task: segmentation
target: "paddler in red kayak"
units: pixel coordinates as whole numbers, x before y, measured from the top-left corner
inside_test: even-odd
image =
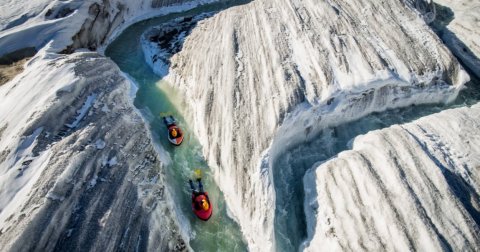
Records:
[[[192,192],[192,208],[196,216],[200,219],[206,221],[211,217],[212,213],[212,207],[207,192],[204,192],[203,187],[201,180],[201,178],[197,178],[198,186],[198,190],[196,190],[192,181],[193,180],[189,180],[189,182]]]

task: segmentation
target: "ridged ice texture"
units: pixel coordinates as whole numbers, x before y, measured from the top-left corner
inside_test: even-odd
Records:
[[[140,114],[136,111],[129,95],[130,84],[112,61],[95,53],[78,53],[67,56],[48,54],[43,50],[27,64],[24,72],[0,88],[0,246],[2,251],[122,251],[147,250],[151,251],[184,250],[186,246],[180,234],[165,182],[164,160],[161,161]]]
[[[464,64],[468,66],[472,71],[475,74],[480,78],[480,2],[476,0],[466,0],[462,1],[448,0],[437,0],[436,3],[444,7],[449,8],[453,15],[453,20],[448,20],[445,29],[442,30],[441,35],[442,38],[456,56],[460,58]]]
[[[118,0],[104,0],[100,1],[92,0],[79,1],[75,0],[70,1],[57,0],[53,1],[41,0],[23,1],[8,0],[0,2],[0,56],[27,47],[34,47],[38,50],[50,42],[51,51],[58,52],[62,51],[70,53],[79,48],[87,48],[93,50],[104,46],[121,31],[133,22],[159,15],[189,9],[201,4],[212,2],[211,0],[140,0],[136,1]]]
[[[271,178],[272,161],[290,145],[304,141],[326,126],[357,118],[370,112],[414,103],[441,102],[455,97],[459,88],[468,78],[457,62],[416,12],[401,1],[319,1],[257,0],[250,3],[228,9],[200,22],[184,42],[183,50],[171,58],[170,81],[182,90],[192,110],[190,115],[208,161],[214,168],[217,182],[224,192],[232,213],[239,222],[252,250],[274,250],[273,232],[274,190]]]
[[[449,110],[410,123],[368,133],[355,139],[352,150],[340,153],[337,157],[317,167],[313,167],[304,178],[306,194],[305,208],[308,218],[310,242],[306,244],[309,251],[477,251],[480,247],[480,145],[480,103],[473,107]]]

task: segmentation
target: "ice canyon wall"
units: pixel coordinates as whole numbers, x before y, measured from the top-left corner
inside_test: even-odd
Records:
[[[195,125],[196,133],[204,148],[204,153],[215,170],[216,179],[224,192],[232,212],[241,225],[252,250],[274,250],[273,231],[273,213],[275,197],[271,175],[275,158],[291,146],[313,137],[324,127],[355,119],[372,112],[416,103],[445,102],[454,98],[468,77],[460,65],[425,22],[423,17],[413,7],[400,1],[359,1],[355,2],[333,1],[290,1],[286,0],[266,1],[259,0],[220,12],[199,22],[183,43],[181,51],[171,57],[168,79],[185,94],[185,98],[191,109],[190,117]],[[152,42],[145,58],[153,60],[156,44]],[[150,62],[156,70],[155,62]]]

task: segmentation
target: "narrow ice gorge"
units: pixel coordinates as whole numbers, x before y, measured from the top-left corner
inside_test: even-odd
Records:
[[[307,219],[308,239],[303,245],[306,251],[331,250],[472,250],[480,248],[480,204],[479,143],[480,107],[477,103],[471,107],[452,109],[416,120],[412,123],[397,125],[360,136],[351,141],[351,150],[342,152],[331,160],[313,166],[304,176],[304,186],[306,197],[304,207]],[[436,20],[430,20],[435,30],[452,51],[473,74],[478,76],[478,32],[479,4],[475,1],[457,1],[437,0],[435,6]]]
[[[45,1],[37,0],[28,2],[8,1],[0,2],[0,55],[12,53],[25,48],[34,48],[39,52],[24,65],[25,70],[0,88],[0,247],[6,251],[43,250],[119,250],[174,250],[181,251],[189,248],[181,232],[165,180],[165,166],[169,163],[168,154],[153,143],[149,130],[142,117],[133,105],[132,96],[136,91],[132,83],[111,60],[95,52],[72,52],[78,48],[97,49],[101,52],[106,44],[120,32],[135,21],[158,15],[186,10],[208,1],[147,0],[143,1]]]
[[[480,248],[480,172],[480,148],[478,144],[480,140],[480,103],[470,107],[448,110],[422,118],[410,123],[371,132],[353,139],[352,150],[342,152],[336,157],[311,169],[304,177],[306,196],[305,207],[307,216],[309,240],[305,245],[307,251],[328,251],[361,250],[372,251],[385,250],[412,251],[473,250]]]
[[[72,0],[68,1],[57,1],[34,0],[27,3],[15,1],[5,1],[0,4],[0,55],[28,47],[34,47],[38,50],[48,43],[52,52],[72,52],[76,49],[81,48],[103,51],[104,47],[123,30],[135,22],[152,17],[174,12],[185,11],[199,5],[216,1],[214,0],[141,0],[137,1],[117,0],[107,0],[97,1],[93,0],[81,1]]]
[[[360,118],[372,112],[414,104],[450,102],[454,99],[469,77],[441,40],[474,73],[478,73],[478,1],[423,0],[383,1],[239,0],[238,6],[202,15],[177,42],[178,52],[168,53],[150,38],[158,27],[147,32],[141,44],[148,64],[184,95],[187,106],[183,110],[199,139],[216,181],[225,195],[230,215],[238,221],[251,251],[278,251],[274,228],[276,200],[274,173],[278,170],[274,162],[290,148],[317,138],[323,129]],[[25,71],[0,88],[0,247],[8,251],[26,250],[83,249],[100,250],[191,250],[171,200],[165,171],[170,155],[152,140],[151,130],[133,104],[131,95],[136,92],[131,80],[109,59],[103,56],[106,46],[124,30],[137,21],[168,13],[187,10],[215,0],[152,0],[130,1],[122,0],[52,1],[38,0],[23,2],[7,0],[0,4],[0,55],[32,47],[40,52],[25,65]],[[352,143],[352,149],[326,162],[315,164],[305,176],[306,210],[309,238],[301,248],[314,251],[322,249],[380,250],[384,249],[453,250],[479,248],[479,173],[478,122],[480,106],[470,108],[456,109],[357,137]],[[440,23],[433,22],[434,14],[448,17]],[[438,37],[426,23],[431,23],[440,31]]]
[[[15,251],[38,250],[50,251],[54,249],[69,250],[81,248],[95,250],[135,249],[165,249],[184,248],[185,244],[175,221],[174,212],[169,211],[169,193],[165,186],[164,161],[160,159],[140,115],[133,107],[129,95],[130,83],[112,61],[95,53],[77,53],[67,56],[47,54],[41,50],[36,57],[30,61],[25,71],[0,89],[0,151],[0,223],[1,229],[0,242],[2,249]]]
[[[272,176],[275,159],[290,147],[313,138],[324,128],[357,119],[371,112],[415,104],[453,101],[469,76],[426,23],[423,16],[410,5],[400,1],[381,2],[364,0],[355,2],[333,1],[296,1],[280,0],[270,1],[259,0],[231,8],[199,21],[182,43],[182,50],[174,55],[167,55],[170,66],[167,78],[173,86],[181,90],[189,107],[186,112],[194,123],[194,127],[203,147],[204,154],[213,168],[216,180],[224,193],[232,214],[240,224],[251,250],[275,250],[273,223],[275,204],[274,182]],[[158,60],[164,53],[156,42],[144,43],[145,58],[159,74],[164,75],[165,63]]]

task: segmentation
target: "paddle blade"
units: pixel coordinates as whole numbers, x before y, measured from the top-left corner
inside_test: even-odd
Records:
[[[195,174],[195,178],[197,179],[201,179],[202,174],[200,169],[195,169],[194,174]]]

